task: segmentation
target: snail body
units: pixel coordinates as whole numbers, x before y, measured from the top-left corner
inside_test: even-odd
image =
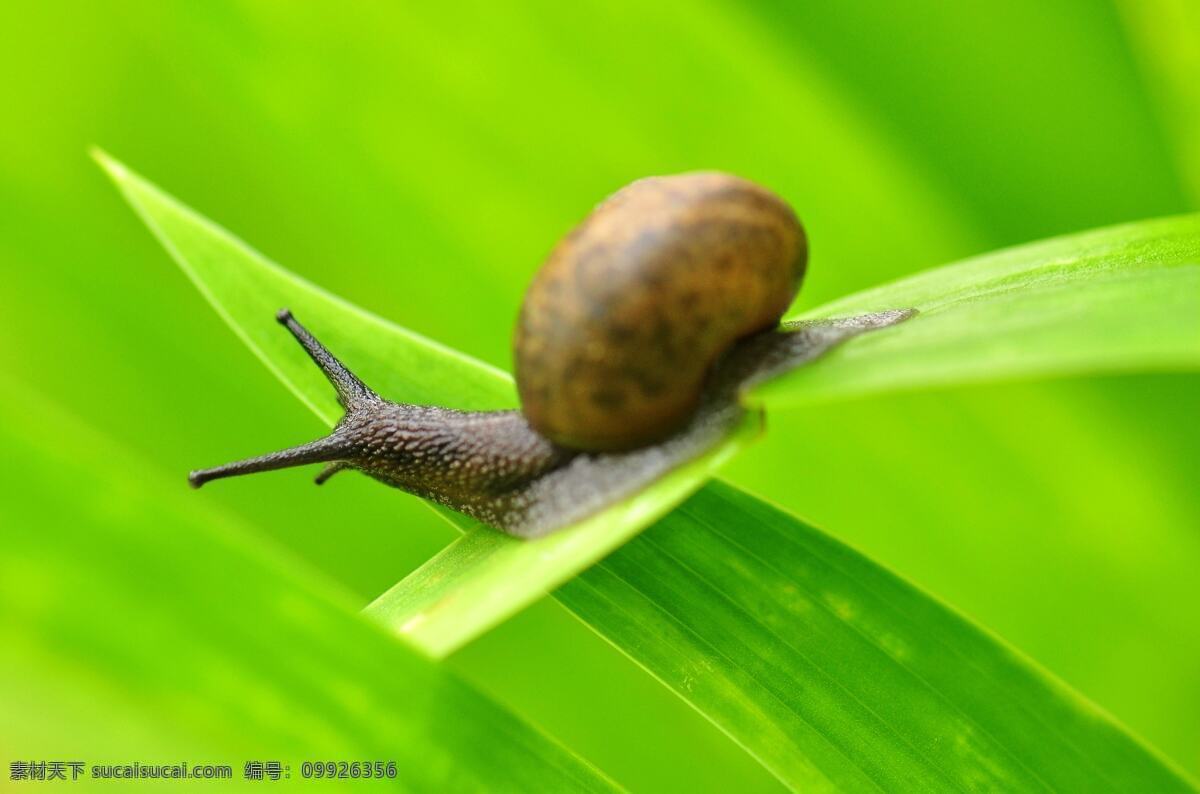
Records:
[[[721,173],[698,173],[639,180],[610,197],[556,247],[527,290],[514,335],[515,371],[522,410],[473,412],[387,401],[360,381],[285,309],[277,315],[333,385],[346,414],[329,435],[304,445],[188,474],[194,488],[214,479],[320,462],[328,464],[316,478],[318,485],[340,470],[355,469],[385,483],[438,502],[517,536],[539,536],[598,511],[720,442],[747,414],[738,397],[748,384],[812,359],[846,338],[907,319],[911,311],[891,311],[849,319],[778,325],[803,279],[808,249],[802,228],[787,203],[755,184]]]

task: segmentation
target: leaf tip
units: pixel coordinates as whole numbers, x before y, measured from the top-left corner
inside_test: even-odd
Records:
[[[128,176],[128,170],[125,165],[114,158],[100,147],[94,145],[89,148],[88,152],[92,159],[116,181],[120,181],[124,179]]]

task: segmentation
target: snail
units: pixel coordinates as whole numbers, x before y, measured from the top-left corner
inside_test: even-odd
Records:
[[[597,512],[719,443],[747,414],[739,396],[752,384],[813,359],[844,339],[908,319],[914,310],[894,310],[842,319],[779,324],[806,274],[807,240],[797,216],[781,198],[752,182],[723,173],[704,172],[640,179],[612,195],[558,244],[533,279],[520,310],[512,345],[521,410],[471,411],[389,402],[368,388],[284,308],[277,316],[333,385],[345,415],[328,436],[303,445],[188,474],[193,487],[221,478],[315,463],[327,464],[315,479],[319,485],[341,470],[353,468],[385,483],[450,507],[515,536],[538,537]]]

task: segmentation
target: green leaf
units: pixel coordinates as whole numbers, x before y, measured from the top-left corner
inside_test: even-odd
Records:
[[[724,730],[788,785],[802,791],[1191,791],[1184,777],[1095,707],[997,639],[840,543],[729,485],[714,482],[638,538],[557,591],[556,597]]]
[[[604,557],[668,512],[708,480],[714,471],[751,437],[755,423],[748,420],[743,429],[720,447],[676,469],[632,497],[574,525],[535,540],[520,540],[448,510],[437,508],[465,534],[369,605],[366,611],[436,656],[445,656]]]
[[[915,779],[927,788],[1063,788],[1069,790],[1187,790],[1186,781],[1083,699],[933,600],[814,530],[726,485],[710,484],[644,534],[557,591],[560,600],[717,724],[787,784],[808,789],[909,789]],[[375,333],[357,340],[365,361],[351,363],[396,388],[418,389],[394,373],[388,382],[375,346],[402,345],[422,351],[430,368],[462,373],[478,385],[498,375],[441,354],[437,347],[405,333],[379,338],[393,329],[295,279],[111,162],[108,167],[135,206],[235,325],[269,326],[270,303],[307,301],[306,310],[346,335],[350,326]],[[477,528],[377,601],[372,611],[434,653],[442,653],[482,631],[507,608],[493,602],[523,603],[530,595],[526,580],[563,581],[537,560],[542,541],[516,544],[500,534]],[[1146,223],[1141,246],[1126,247],[1111,267],[1075,268],[1102,279],[1123,264],[1158,259],[1144,272],[1166,271],[1164,251],[1188,251],[1195,242],[1194,220]],[[942,269],[943,294],[972,290],[978,267]],[[300,354],[282,345],[275,365],[290,378],[303,375]],[[1005,273],[994,267],[983,269],[994,293]],[[255,309],[231,288],[260,290]],[[1054,287],[1050,272],[1039,281],[1017,278],[1016,285]],[[264,345],[274,344],[266,333],[242,333]],[[1046,254],[1071,241],[1041,245]],[[229,269],[251,269],[253,277],[228,273]],[[1019,274],[1027,262],[1013,251]],[[897,292],[918,298],[920,289]]]
[[[827,304],[804,315],[808,317],[840,316],[899,306],[915,306],[922,313],[915,319],[839,348],[814,365],[783,375],[758,391],[768,407],[893,390],[1096,372],[1196,369],[1200,366],[1200,216],[1192,215],[1122,225],[1018,247],[931,270]]]
[[[285,384],[330,425],[342,415],[331,388],[291,338],[274,321],[275,310],[286,305],[375,390],[388,399],[469,409],[512,407],[516,398],[508,376],[366,313],[287,272],[107,156],[96,156],[155,234],[231,327]],[[700,487],[718,466],[753,437],[758,423],[750,416],[726,442],[667,475],[635,495],[575,525],[533,542],[510,537],[448,510],[442,513],[468,534],[435,559],[450,563],[431,576],[419,576],[420,587],[391,592],[374,607],[381,617],[430,652],[441,656],[490,628],[615,549]]]
[[[594,769],[355,612],[354,598],[254,543],[252,532],[197,502],[145,464],[35,395],[0,386],[0,411],[21,421],[0,423],[0,474],[7,486],[0,508],[4,552],[0,560],[0,736],[8,761],[57,759],[120,763],[153,762],[230,763],[236,783],[247,760],[277,760],[289,765],[292,779],[299,779],[303,760],[395,761],[394,789],[415,791],[612,791],[615,787]]]

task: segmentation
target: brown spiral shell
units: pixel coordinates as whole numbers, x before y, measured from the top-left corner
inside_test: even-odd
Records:
[[[588,451],[622,450],[647,445],[678,430],[696,410],[706,377],[716,359],[738,339],[775,326],[796,295],[806,266],[807,246],[803,229],[790,207],[776,195],[749,181],[722,173],[707,172],[641,179],[606,200],[557,246],[536,275],[525,296],[514,338],[516,380],[524,414],[531,427],[561,446]]]

